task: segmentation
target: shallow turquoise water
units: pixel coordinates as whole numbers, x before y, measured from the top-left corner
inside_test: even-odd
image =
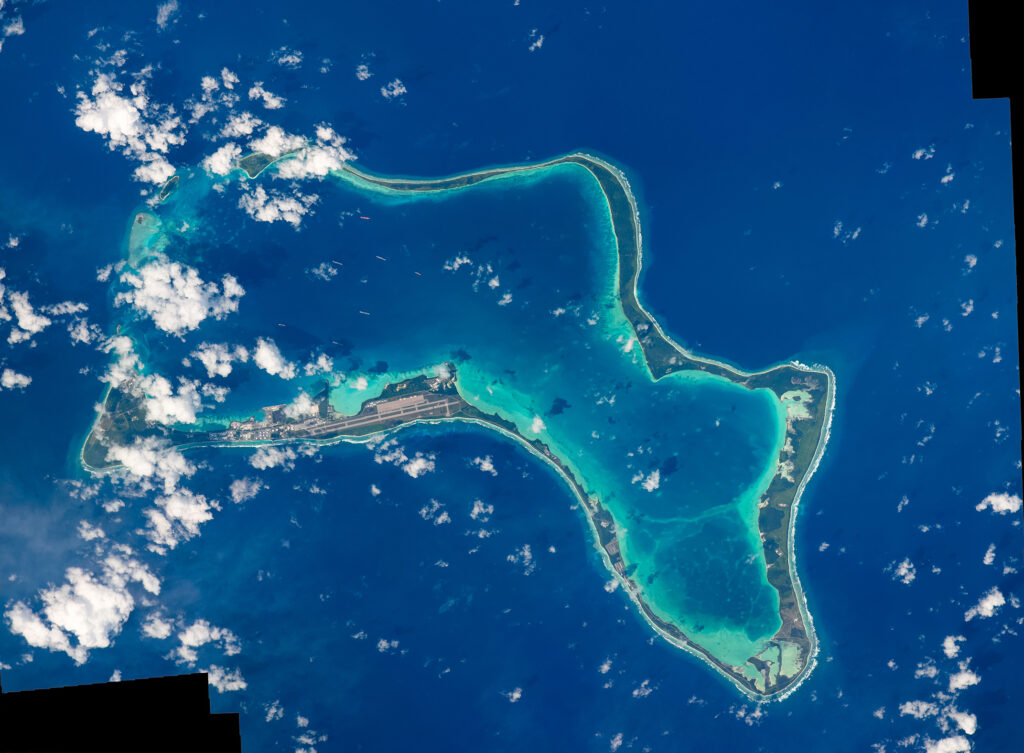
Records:
[[[272,337],[286,358],[300,366],[323,352],[334,360],[332,400],[338,409],[352,412],[389,382],[456,361],[459,393],[474,406],[513,422],[524,437],[544,440],[611,512],[620,530],[623,556],[652,607],[724,661],[740,665],[779,628],[778,595],[768,584],[757,528],[757,501],[773,473],[784,430],[778,400],[768,390],[752,391],[704,374],[676,374],[654,382],[617,299],[617,250],[604,197],[590,173],[576,165],[556,165],[452,191],[406,194],[372,190],[344,177],[320,184],[315,212],[298,230],[249,221],[234,207],[238,193],[253,186],[238,174],[211,192],[209,178],[197,173],[157,212],[165,227],[161,237],[146,241],[178,260],[237,271],[246,290],[238,313],[204,326],[204,339],[251,346],[256,337]],[[235,417],[296,398],[299,386],[316,390],[315,378],[297,377],[291,384],[258,372],[248,363],[224,381],[232,392],[214,414]],[[178,373],[196,338],[188,337],[153,351],[148,367],[166,375]],[[311,271],[326,262],[335,274],[324,280]],[[274,188],[273,168],[253,183]],[[187,377],[205,379],[205,371],[193,361]],[[145,336],[146,321],[132,325]]]

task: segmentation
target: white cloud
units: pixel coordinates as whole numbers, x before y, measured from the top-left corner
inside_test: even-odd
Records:
[[[259,470],[264,470],[276,467],[282,467],[287,470],[295,469],[294,461],[297,457],[295,452],[289,447],[264,446],[259,448],[249,460],[251,466]]]
[[[217,665],[212,665],[205,670],[208,674],[209,684],[218,690],[220,693],[243,690],[247,688],[247,684],[240,672],[237,668],[233,670],[229,671]]]
[[[259,338],[252,354],[254,364],[269,374],[279,376],[283,379],[290,380],[296,376],[296,366],[284,358],[275,342],[268,338]]]
[[[173,627],[172,623],[164,619],[157,614],[150,614],[142,626],[142,631],[145,636],[156,639],[161,640],[168,638],[171,634]]]
[[[102,330],[96,325],[91,323],[83,317],[77,317],[72,322],[68,323],[67,328],[72,344],[76,345],[79,343],[90,344],[102,336]]]
[[[221,80],[226,89],[233,89],[234,85],[240,82],[240,80],[238,76],[227,68],[223,67],[221,73]]]
[[[916,577],[916,568],[909,558],[906,558],[899,563],[891,563],[888,569],[892,569],[892,578],[908,586]]]
[[[117,294],[114,305],[128,304],[150,317],[159,329],[178,336],[195,329],[209,316],[219,319],[238,310],[239,299],[246,293],[233,275],[223,275],[220,288],[216,283],[202,280],[195,269],[176,262],[157,260],[143,266],[137,273],[125,272],[120,279],[132,288]]]
[[[474,520],[478,520],[481,522],[487,522],[494,511],[494,508],[492,504],[486,504],[478,499],[473,501],[473,506],[470,513],[470,517]]]
[[[315,404],[308,394],[300,391],[299,395],[290,403],[284,408],[283,412],[286,417],[290,419],[301,419],[308,418],[313,411]]]
[[[339,274],[336,267],[329,262],[322,262],[315,267],[308,268],[304,271],[310,275],[325,282],[328,282]]]
[[[535,434],[539,434],[544,431],[546,427],[544,422],[539,415],[535,415],[533,419],[531,424],[530,431]]]
[[[657,468],[645,476],[641,473],[636,474],[632,479],[633,483],[640,481],[643,488],[648,492],[652,492],[659,488],[660,484],[660,471]]]
[[[926,148],[918,148],[912,153],[911,157],[916,160],[925,160],[933,158],[935,151],[934,144]]]
[[[995,615],[999,608],[1005,604],[1005,598],[997,587],[993,587],[982,596],[977,604],[969,609],[965,613],[965,621],[971,621],[974,617],[989,618]]]
[[[17,323],[17,328],[12,328],[7,341],[12,344],[28,340],[33,336],[52,324],[52,320],[36,312],[29,301],[27,293],[22,292],[10,291],[7,296],[14,313]]]
[[[300,66],[303,60],[303,52],[282,47],[275,53],[273,58],[276,63],[284,67],[294,69]]]
[[[918,719],[923,719],[931,716],[935,716],[939,713],[939,709],[934,703],[917,700],[900,704],[899,709],[901,715],[908,715]]]
[[[998,514],[1016,513],[1022,508],[1022,500],[1020,496],[1004,492],[1002,493],[992,493],[987,496],[976,506],[976,510],[981,511],[989,509]]]
[[[211,520],[213,516],[211,510],[217,503],[208,501],[205,496],[184,488],[179,488],[168,494],[158,497],[155,501],[156,507],[144,510],[143,514],[149,523],[143,533],[157,548],[161,553],[164,547],[172,549],[179,543],[198,536],[200,524]]]
[[[278,221],[285,221],[297,227],[301,224],[302,219],[320,198],[314,194],[303,194],[297,191],[292,195],[287,195],[275,190],[267,192],[262,185],[258,185],[252,190],[243,194],[239,200],[238,206],[246,212],[249,216],[258,221],[272,223]]]
[[[277,126],[270,126],[262,137],[250,141],[249,146],[254,151],[263,153],[275,158],[287,153],[297,150],[306,145],[306,140],[300,136],[289,134]]]
[[[32,377],[16,372],[9,368],[5,368],[0,375],[0,384],[5,389],[23,389],[31,384]]]
[[[93,525],[86,521],[83,520],[79,522],[78,531],[79,535],[83,540],[88,541],[105,538],[107,536],[101,527]]]
[[[327,374],[332,372],[334,367],[333,359],[325,354],[320,353],[315,360],[308,363],[303,367],[304,373],[308,376],[314,376],[321,373]]]
[[[283,709],[278,699],[268,704],[264,704],[265,712],[265,721],[268,722],[279,720],[283,718]]]
[[[980,683],[981,679],[978,675],[971,670],[966,668],[966,664],[961,662],[961,671],[951,675],[949,681],[949,692],[955,692]]]
[[[232,115],[224,126],[221,131],[221,135],[228,138],[235,138],[251,135],[255,129],[262,125],[262,121],[248,112],[240,112]]]
[[[364,63],[356,66],[356,78],[362,81],[366,81],[369,77],[373,75],[370,71],[370,67]]]
[[[113,352],[116,356],[116,360],[109,364],[101,379],[116,388],[120,387],[128,380],[134,377],[141,366],[139,359],[133,348],[134,344],[128,336],[118,335],[105,340],[100,346],[100,351],[107,353]]]
[[[965,641],[965,636],[946,636],[944,639],[942,644],[944,653],[947,658],[954,658],[959,654],[960,648],[959,643]]]
[[[390,463],[400,468],[410,476],[416,478],[435,469],[435,455],[416,452],[413,458],[409,458],[402,447],[398,446],[396,440],[388,440],[377,447],[374,457],[375,463]]]
[[[261,99],[264,107],[271,110],[283,108],[285,99],[265,89],[262,83],[257,81],[248,91],[248,96],[250,100],[254,100]]]
[[[323,178],[331,172],[340,169],[345,162],[354,159],[354,155],[344,148],[345,139],[337,134],[330,126],[322,125],[317,127],[317,138],[315,144],[305,144],[294,154],[277,164],[277,176],[286,179],[307,179],[311,177]]]
[[[25,33],[25,29],[22,17],[18,16],[10,20],[3,28],[3,37],[20,36]],[[0,49],[2,49],[3,40],[0,40]],[[2,3],[0,3],[0,8],[2,8]]]
[[[205,170],[213,174],[220,175],[226,175],[234,169],[237,161],[240,157],[242,153],[241,148],[233,142],[229,142],[218,149],[212,154],[203,159],[202,164]]]
[[[924,743],[925,748],[925,753],[969,753],[971,749],[969,740],[963,736],[958,735],[937,740],[926,739]]]
[[[247,478],[233,480],[230,486],[230,492],[232,500],[236,505],[255,497],[261,489],[266,488],[262,482],[258,479]]]
[[[955,708],[949,708],[946,712],[949,717],[958,725],[958,727],[968,735],[973,735],[977,729],[977,718],[974,714],[960,711]]]
[[[518,702],[521,698],[523,692],[521,687],[516,687],[511,690],[502,693],[502,695],[506,697],[510,703],[514,703]]]
[[[482,458],[478,457],[473,458],[471,462],[474,466],[478,467],[482,472],[489,473],[493,476],[499,475],[494,466],[492,458],[489,455]]]
[[[231,346],[222,344],[207,343],[203,342],[191,354],[192,358],[197,358],[204,366],[210,379],[216,376],[226,377],[231,373],[233,361],[248,362],[249,354],[247,349],[241,346]]]
[[[163,483],[164,492],[169,494],[173,491],[182,477],[191,477],[197,469],[177,450],[172,448],[168,440],[154,437],[141,438],[137,437],[131,445],[123,446],[114,445],[108,448],[106,459],[121,463],[126,471],[133,480],[140,481],[156,478]]]
[[[396,78],[380,89],[382,96],[386,99],[393,99],[401,96],[407,93],[407,89],[401,80]]]
[[[170,23],[176,22],[176,18],[179,8],[178,0],[167,0],[157,5],[157,13],[156,20],[157,26],[161,29],[166,29]]]
[[[134,607],[134,599],[127,589],[129,581],[140,581],[150,593],[159,593],[159,581],[143,566],[134,559],[124,559],[131,550],[122,545],[106,558],[102,577],[76,567],[66,569],[64,585],[47,588],[39,594],[43,607],[41,615],[34,612],[22,601],[15,602],[4,614],[12,633],[22,635],[29,644],[35,647],[64,652],[78,664],[85,663],[90,649],[109,647],[112,637],[118,634]]]
[[[139,378],[138,385],[147,420],[166,425],[195,423],[198,412],[202,409],[202,400],[198,387],[199,383],[179,377],[179,384],[176,390],[164,376],[152,374]]]
[[[993,565],[995,558],[995,543],[990,544],[983,557],[983,564],[988,565]]]
[[[178,634],[180,644],[176,651],[179,660],[193,665],[198,659],[196,649],[210,643],[218,644],[226,656],[237,655],[241,650],[240,643],[236,635],[229,630],[212,625],[207,620],[199,619]]]
[[[417,452],[414,457],[401,465],[403,471],[412,477],[417,478],[426,473],[433,471],[435,467],[435,463],[433,459],[433,455],[425,455],[421,452]]]
[[[174,168],[165,158],[169,148],[185,143],[185,128],[173,107],[163,107],[152,102],[146,93],[144,76],[138,75],[128,89],[129,96],[123,96],[124,86],[110,73],[98,73],[94,81],[90,96],[81,91],[77,92],[76,125],[84,131],[96,133],[106,138],[111,151],[120,148],[126,156],[142,163],[135,171],[136,178],[147,182],[162,183],[174,173]]]
[[[80,302],[65,301],[54,304],[47,304],[40,309],[45,313],[57,316],[81,313],[88,310],[88,305]]]

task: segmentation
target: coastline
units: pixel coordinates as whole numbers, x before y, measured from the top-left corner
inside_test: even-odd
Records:
[[[419,418],[362,436],[334,436],[326,439],[291,437],[283,439],[221,442],[181,442],[176,445],[181,451],[201,447],[249,447],[304,442],[324,447],[342,442],[365,443],[413,424],[436,424],[457,419],[485,426],[518,441],[536,456],[545,459],[573,489],[583,508],[605,566],[624,587],[648,624],[666,640],[711,665],[747,696],[758,701],[783,699],[794,692],[815,667],[818,644],[807,602],[796,568],[795,525],[801,497],[827,447],[835,401],[835,376],[828,367],[794,361],[777,364],[760,371],[746,372],[730,364],[694,354],[672,339],[639,300],[639,280],[643,265],[643,247],[639,208],[625,173],[599,157],[579,152],[538,163],[489,168],[437,179],[391,178],[365,173],[347,164],[333,175],[361,189],[396,195],[446,192],[571,163],[585,169],[597,183],[605,199],[616,244],[617,278],[615,284],[622,309],[644,354],[644,365],[653,382],[680,371],[700,371],[752,389],[768,388],[780,399],[779,389],[767,377],[780,377],[788,370],[825,378],[826,389],[823,421],[818,429],[815,447],[808,465],[802,469],[791,501],[786,504],[786,573],[807,645],[799,671],[776,690],[771,690],[770,669],[764,669],[764,690],[738,668],[721,662],[677,628],[655,616],[636,583],[625,573],[614,530],[605,533],[615,545],[603,540],[598,518],[603,512],[599,499],[591,496],[547,446],[537,440],[532,441],[491,419],[457,415],[441,418]],[[85,461],[85,447],[92,435],[91,431],[79,454],[84,468],[93,474],[117,470],[119,464],[98,468]],[[599,173],[602,169],[621,190],[622,197],[614,200]],[[619,225],[623,208],[616,205],[624,199],[628,212],[628,240]],[[774,460],[769,486],[782,470],[781,453]],[[779,655],[776,679],[781,680],[782,648],[777,644]],[[278,160],[272,160],[254,174],[245,173],[250,180]],[[765,532],[758,518],[757,528],[765,542]],[[100,413],[92,427],[95,431],[102,417]],[[108,388],[104,396],[104,407],[112,389]],[[789,436],[784,430],[783,437],[789,443]]]

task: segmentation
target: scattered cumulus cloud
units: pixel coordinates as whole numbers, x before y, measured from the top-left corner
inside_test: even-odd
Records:
[[[955,692],[980,683],[981,679],[976,673],[966,667],[966,663],[961,663],[961,670],[951,675],[949,681],[949,692]]]
[[[249,460],[250,465],[258,470],[265,470],[277,467],[281,467],[287,470],[292,470],[295,466],[294,462],[297,456],[293,449],[289,447],[265,446],[259,448],[255,454]]]
[[[232,371],[232,364],[236,361],[246,363],[250,357],[247,349],[241,346],[232,346],[223,344],[209,343],[203,342],[191,353],[191,357],[197,359],[205,368],[209,377],[227,377]]]
[[[0,375],[0,386],[7,390],[18,389],[23,389],[29,386],[32,381],[31,377],[20,373],[5,367]]]
[[[494,466],[491,456],[488,455],[482,458],[476,457],[472,459],[471,464],[483,472],[490,474],[497,477],[498,473]]]
[[[212,625],[207,620],[199,619],[183,629],[178,635],[179,645],[175,652],[177,656],[177,661],[193,664],[198,660],[197,649],[209,644],[217,644],[226,656],[237,655],[241,650],[240,642],[235,634],[230,630]]]
[[[156,25],[162,30],[165,29],[171,24],[176,22],[179,9],[179,5],[178,0],[167,0],[157,5]]]
[[[914,565],[908,558],[904,558],[900,563],[893,563],[889,565],[888,569],[892,571],[892,579],[898,581],[906,585],[912,583],[916,577],[916,569]]]
[[[982,511],[988,509],[995,513],[1002,515],[1009,513],[1015,513],[1021,510],[1022,504],[1022,500],[1020,496],[1003,492],[1001,493],[992,493],[988,495],[976,506],[975,510]]]
[[[272,223],[279,221],[287,222],[296,227],[300,225],[304,216],[309,213],[319,199],[316,194],[305,194],[295,191],[291,195],[272,189],[269,193],[261,184],[242,195],[237,205],[256,221]]]
[[[954,636],[950,635],[945,637],[942,644],[944,655],[948,658],[952,659],[958,656],[960,649],[960,643],[965,642],[965,637],[961,635]]]
[[[227,138],[239,138],[243,136],[249,136],[264,123],[262,121],[248,112],[233,113],[221,130],[220,135]]]
[[[283,108],[286,100],[264,88],[262,82],[256,81],[248,91],[248,96],[250,100],[260,100],[265,108],[269,110],[274,110]]]
[[[407,93],[407,88],[400,79],[395,78],[380,89],[381,94],[385,99],[390,100],[403,96]]]
[[[134,608],[135,600],[129,589],[129,583],[139,582],[148,593],[160,594],[160,582],[148,569],[131,556],[131,549],[124,545],[116,545],[106,555],[100,575],[75,566],[66,570],[64,584],[43,589],[38,596],[43,608],[38,613],[23,601],[16,601],[5,612],[4,617],[12,633],[21,636],[32,646],[65,653],[78,664],[86,663],[90,650],[109,647],[113,638],[119,633]]]
[[[220,175],[226,175],[231,172],[235,168],[237,161],[241,156],[242,152],[241,148],[233,142],[229,142],[218,149],[212,154],[204,158],[202,162],[204,169],[213,174]]]
[[[212,509],[218,509],[216,501],[208,501],[204,495],[195,493],[185,488],[178,488],[170,493],[157,497],[154,502],[155,506],[142,511],[147,521],[147,527],[141,532],[153,543],[151,549],[158,553],[165,553],[167,549],[173,549],[180,543],[198,536],[200,532],[200,525],[212,519]]]
[[[173,630],[173,624],[157,614],[150,614],[142,626],[142,631],[145,636],[159,640],[163,640],[169,637]]]
[[[1005,597],[997,587],[994,586],[980,598],[978,603],[966,611],[964,617],[966,621],[970,621],[976,617],[983,618],[988,618],[993,617],[996,613],[1006,602]]]
[[[229,671],[217,665],[212,665],[205,670],[208,675],[209,684],[215,688],[220,693],[244,690],[248,687],[246,682],[237,668]]]
[[[295,363],[287,361],[274,341],[268,338],[259,338],[252,354],[252,358],[255,365],[269,374],[274,375],[286,380],[294,379],[297,372]]]
[[[229,488],[230,495],[234,504],[239,504],[255,497],[265,486],[260,480],[247,477],[233,480]]]
[[[412,458],[408,457],[403,448],[397,444],[397,440],[388,440],[375,448],[374,461],[380,464],[389,463],[398,467],[414,479],[434,470],[436,457],[433,453],[427,454],[417,451]]]
[[[135,170],[135,177],[140,181],[161,184],[173,175],[175,170],[166,157],[170,147],[185,144],[185,126],[172,107],[153,103],[146,91],[146,75],[140,73],[127,88],[111,73],[101,72],[96,74],[90,93],[77,92],[76,125],[84,131],[97,133],[106,139],[110,150],[121,150],[127,157],[141,163]]]
[[[291,49],[283,47],[274,53],[273,59],[276,64],[286,68],[295,69],[301,66],[304,57],[301,51]]]
[[[354,155],[345,148],[346,139],[337,134],[329,125],[322,124],[316,128],[316,140],[311,142],[306,142],[287,158],[276,165],[276,176],[285,179],[302,180],[312,178],[322,179],[333,171],[340,170],[344,163],[354,159]]]
[[[158,259],[144,266],[136,272],[127,272],[121,275],[121,280],[130,289],[120,292],[115,298],[115,305],[127,304],[151,318],[159,329],[180,337],[187,331],[195,330],[209,316],[220,319],[238,310],[239,299],[246,293],[234,276],[227,274],[223,276],[220,284],[203,281],[195,269],[164,259]]]

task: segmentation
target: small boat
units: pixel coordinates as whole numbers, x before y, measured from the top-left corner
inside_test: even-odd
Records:
[[[387,259],[386,258],[379,255],[376,255],[376,258],[383,261],[387,261]]]
[[[365,220],[370,220],[371,218],[367,216],[362,216],[361,214],[360,219]]]
[[[331,262],[339,266],[343,266],[343,263],[339,261],[335,260],[332,259]]]
[[[362,310],[359,310],[359,314],[360,313],[364,315],[370,316],[370,313]]]

